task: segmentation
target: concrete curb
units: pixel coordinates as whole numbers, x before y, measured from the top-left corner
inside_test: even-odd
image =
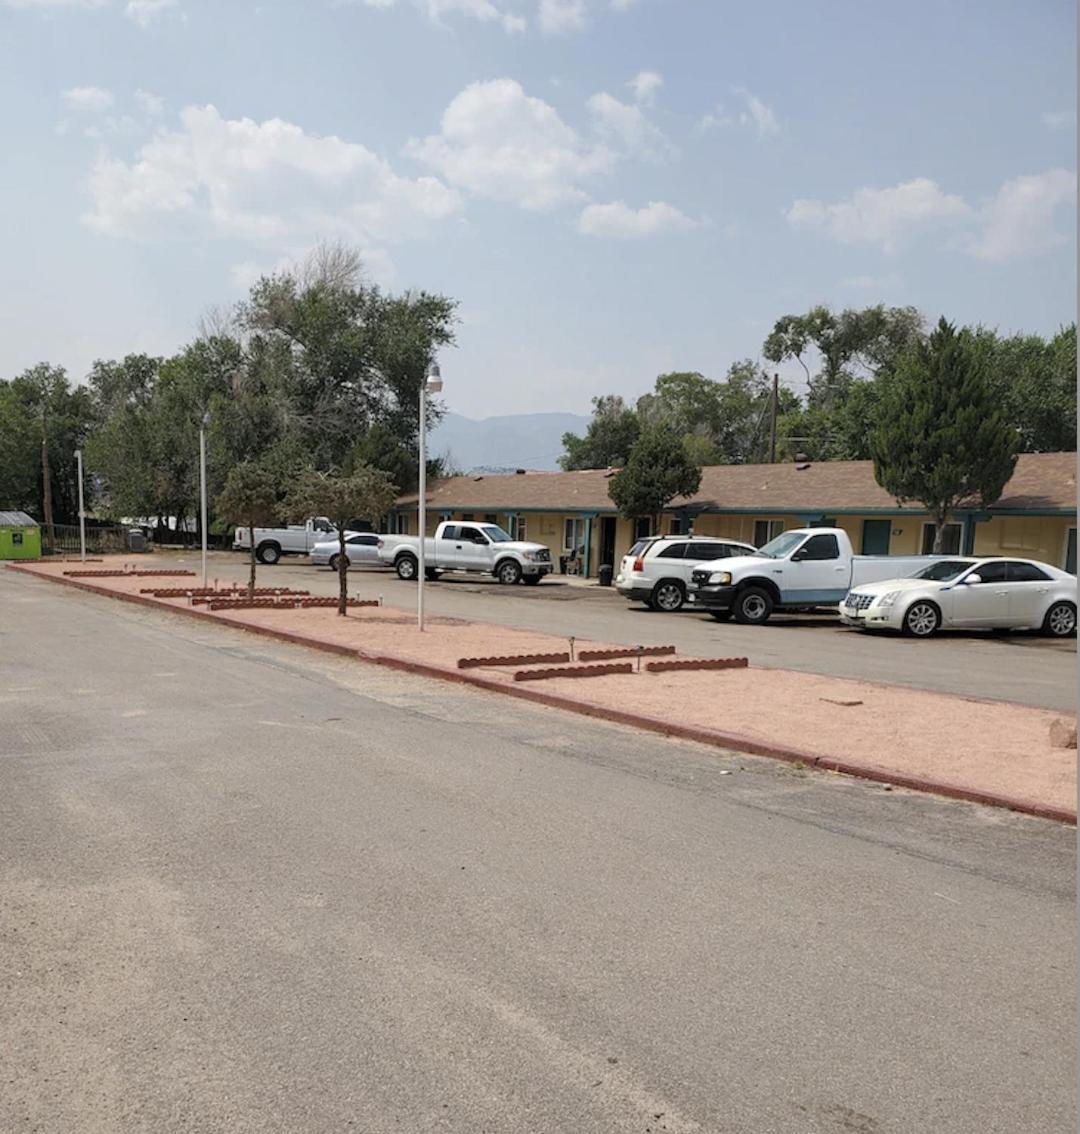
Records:
[[[1077,825],[1077,812],[868,765],[861,765],[822,754],[774,744],[723,731],[679,724],[640,714],[593,705],[533,688],[500,683],[473,673],[422,663],[391,655],[377,654],[288,631],[252,624],[197,608],[166,605],[165,601],[138,594],[123,593],[77,579],[42,574],[25,565],[8,562],[6,569],[99,595],[197,619],[281,641],[352,658],[394,670],[460,684],[576,714],[604,720],[676,738],[801,765],[892,786],[1008,810],[1073,826]]]

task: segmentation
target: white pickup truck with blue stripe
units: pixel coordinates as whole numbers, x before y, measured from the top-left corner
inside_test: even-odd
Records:
[[[689,609],[707,610],[716,620],[725,621],[732,617],[742,624],[763,625],[775,610],[838,606],[853,586],[910,575],[939,557],[915,556],[855,556],[847,533],[841,528],[806,528],[787,530],[752,554],[703,563],[693,571],[687,600]]]

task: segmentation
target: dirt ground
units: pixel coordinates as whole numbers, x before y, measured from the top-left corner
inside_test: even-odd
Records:
[[[585,679],[562,678],[533,683],[528,686],[599,707],[742,736],[752,740],[1056,808],[1074,809],[1076,792],[1075,751],[1051,748],[1048,727],[1059,714],[1047,710],[974,700],[894,686],[772,669],[756,669],[751,655],[749,669],[651,674],[645,671]],[[455,619],[432,618],[423,633],[403,611],[384,608],[358,608],[342,619],[333,609],[249,610],[217,614],[235,624],[257,625],[347,646],[368,654],[385,655],[456,671],[458,658],[559,651],[570,648],[566,638]],[[111,590],[135,594],[147,587],[197,585],[196,578],[112,578],[81,580]],[[512,684],[514,668],[493,667],[470,671],[497,683]],[[48,576],[78,569],[78,564],[50,562],[32,566],[37,573]],[[187,600],[160,600],[163,606],[188,606]],[[92,566],[92,570],[132,561],[122,559]],[[576,649],[610,644],[578,641]]]

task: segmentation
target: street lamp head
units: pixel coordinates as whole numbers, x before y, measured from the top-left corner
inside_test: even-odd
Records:
[[[208,427],[211,421],[211,414],[208,409],[204,414],[202,418],[202,424],[204,427]]]
[[[426,391],[433,394],[440,393],[443,388],[443,382],[441,376],[441,372],[437,362],[433,360],[428,366],[426,374]]]

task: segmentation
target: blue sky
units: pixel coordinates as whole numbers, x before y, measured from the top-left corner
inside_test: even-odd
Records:
[[[420,286],[460,300],[459,346],[442,360],[448,407],[472,417],[547,410],[584,411],[597,393],[641,394],[662,370],[695,369],[720,377],[733,360],[755,356],[776,317],[816,304],[913,303],[929,316],[1048,334],[1075,316],[1075,6],[1066,0],[909,2],[660,0],[0,0],[0,106],[11,163],[0,183],[5,259],[0,375],[48,359],[81,378],[93,359],[135,351],[170,352],[192,337],[205,310],[237,300],[257,274],[291,262],[319,239],[342,239],[362,248],[372,279],[394,290]]]

